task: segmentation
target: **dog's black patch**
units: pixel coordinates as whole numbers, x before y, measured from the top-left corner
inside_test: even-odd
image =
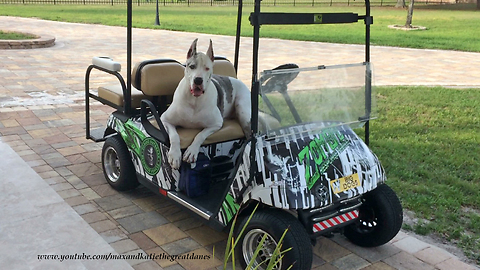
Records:
[[[224,108],[224,104],[225,98],[227,102],[231,104],[233,101],[233,86],[229,78],[225,76],[215,75],[215,73],[212,77],[212,81],[215,86],[217,90],[218,96],[217,101],[217,105],[220,110],[220,111],[223,116]]]

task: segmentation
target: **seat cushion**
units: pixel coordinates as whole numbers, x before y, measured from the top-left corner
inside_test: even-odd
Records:
[[[206,145],[214,143],[222,142],[231,140],[244,138],[244,134],[240,124],[236,119],[225,119],[224,123],[222,128],[208,137],[207,138],[202,145]],[[195,137],[202,129],[190,129],[179,127],[177,127],[177,131],[179,135],[180,139],[180,143],[181,149],[186,149],[193,141]]]
[[[98,87],[98,96],[120,107],[124,106],[124,102],[123,93],[121,85],[112,85],[108,86]],[[139,108],[141,104],[141,99],[147,99],[151,100],[153,98],[150,96],[144,95],[142,92],[133,87],[132,86],[131,96],[132,104],[132,108]]]
[[[184,66],[175,60],[167,59],[157,59],[155,60],[147,60],[136,64],[132,71],[132,82],[133,86],[140,90],[145,94],[151,96],[169,96],[173,94],[184,75]]]
[[[226,59],[215,59],[214,62],[213,69],[213,73],[218,75],[227,76],[235,78],[237,78],[237,75],[234,67],[232,63]]]

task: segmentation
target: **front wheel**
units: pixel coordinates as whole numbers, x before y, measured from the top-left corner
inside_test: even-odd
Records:
[[[312,248],[310,239],[304,228],[296,218],[290,214],[281,210],[275,209],[267,209],[254,213],[249,223],[247,225],[248,216],[243,218],[236,229],[236,236],[238,243],[236,247],[237,258],[244,270],[251,260],[255,261],[252,269],[259,265],[257,269],[261,269],[265,270],[280,239],[286,229],[289,229],[283,239],[281,251],[292,248],[284,254],[284,258],[272,269],[287,269],[292,265],[292,269],[302,270],[311,268],[312,260]],[[265,233],[267,236],[257,257],[254,256],[255,251]],[[246,228],[242,235],[238,238],[239,233],[246,224]]]
[[[390,187],[385,184],[381,184],[375,189],[365,194],[364,195],[364,201],[359,210],[360,211],[358,221],[344,228],[344,235],[353,243],[359,246],[366,247],[374,247],[382,245],[394,238],[401,228],[403,221],[403,212],[401,204],[395,193]]]
[[[120,136],[116,135],[107,139],[104,144],[102,150],[102,165],[105,177],[107,181],[114,189],[122,191],[136,188],[139,184],[136,177],[136,173],[126,145]]]

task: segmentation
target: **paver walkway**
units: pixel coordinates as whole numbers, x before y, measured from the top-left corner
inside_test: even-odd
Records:
[[[173,203],[142,188],[129,192],[116,192],[106,183],[101,169],[100,154],[102,145],[84,139],[84,73],[93,56],[110,56],[126,67],[125,28],[55,22],[11,17],[0,17],[2,29],[54,35],[58,44],[51,48],[30,50],[0,50],[0,150],[11,162],[0,162],[1,217],[0,222],[0,265],[40,269],[64,269],[67,264],[56,261],[38,261],[37,255],[44,254],[84,253],[92,255],[113,252],[129,255],[154,254],[162,256],[183,254],[210,255],[210,260],[131,259],[125,264],[120,261],[93,262],[77,261],[70,262],[69,267],[73,269],[97,269],[101,268],[126,269],[131,266],[135,269],[220,269],[227,234],[216,232],[204,225],[201,220]],[[381,247],[370,249],[356,247],[340,236],[329,239],[321,237],[314,249],[313,269],[475,269],[436,244],[430,244],[402,231],[395,239]],[[451,85],[480,87],[480,54],[459,52],[373,47],[372,60],[375,65],[377,85]],[[261,43],[262,57],[261,68],[271,68],[291,61],[303,67],[321,64],[337,64],[363,61],[363,47],[355,45],[321,44],[317,43],[263,39]],[[199,37],[199,50],[205,50],[210,37],[213,41],[216,54],[233,58],[233,37],[189,33],[134,29],[134,62],[147,59],[168,57],[183,61],[188,47],[194,38]],[[251,39],[243,39],[239,77],[247,83],[250,78]],[[103,125],[113,109],[96,104],[92,110],[93,125]],[[64,226],[79,226],[83,234],[76,235]],[[67,213],[63,216],[53,214],[55,206]],[[43,215],[41,211],[51,211],[52,219],[39,217]],[[93,81],[102,82],[108,78],[99,74]],[[26,196],[30,197],[28,205],[18,202]],[[51,187],[44,187],[37,181],[41,178]],[[52,188],[63,200],[51,195]],[[27,209],[15,211],[15,205]],[[52,208],[41,206],[53,204]],[[32,240],[25,244],[27,238]]]

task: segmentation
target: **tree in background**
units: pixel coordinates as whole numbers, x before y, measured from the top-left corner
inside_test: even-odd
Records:
[[[407,19],[405,25],[405,27],[410,28],[412,28],[412,24],[413,12],[413,6],[414,0],[411,0],[408,8]],[[395,6],[395,8],[405,8],[407,7],[406,2],[406,0],[397,0],[397,2]],[[476,0],[479,1],[480,1],[480,0]]]
[[[414,0],[410,0],[410,3],[408,8],[406,24],[405,23],[405,27],[410,28],[412,28],[413,11],[414,4]],[[476,0],[479,1],[480,1],[480,0]]]
[[[405,0],[397,0],[397,2],[395,6],[395,8],[404,8],[406,7],[406,3]],[[480,1],[480,0],[476,0],[479,1]]]

